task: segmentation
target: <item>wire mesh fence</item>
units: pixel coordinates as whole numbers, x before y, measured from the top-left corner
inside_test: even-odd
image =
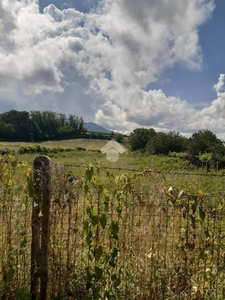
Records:
[[[49,229],[47,259],[47,290],[46,299],[188,299],[223,299],[225,295],[224,285],[225,281],[225,205],[223,187],[224,177],[210,177],[182,174],[166,174],[146,171],[124,174],[124,170],[114,170],[113,174],[107,170],[92,166],[88,166],[84,169],[52,163],[51,167],[50,196]],[[28,299],[32,293],[30,285],[32,280],[31,263],[31,241],[37,237],[32,235],[32,213],[34,206],[39,208],[38,218],[42,219],[45,215],[41,202],[34,202],[30,188],[25,182],[18,186],[8,184],[15,174],[10,174],[7,181],[1,180],[1,208],[0,212],[1,234],[0,250],[1,284],[1,299]],[[37,255],[37,260],[43,260],[43,256]],[[41,299],[39,290],[35,299]],[[41,243],[45,243],[45,239],[41,238]]]

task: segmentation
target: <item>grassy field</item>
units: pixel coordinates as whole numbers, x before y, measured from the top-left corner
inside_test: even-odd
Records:
[[[86,149],[87,150],[99,150],[104,146],[107,141],[101,140],[78,139],[72,139],[70,140],[63,140],[49,141],[38,143],[15,142],[0,142],[0,150],[3,149],[7,148],[10,150],[18,150],[19,147],[24,146],[32,146],[38,144],[41,146],[46,147],[55,147],[72,148],[81,147]]]
[[[99,151],[108,141],[103,140],[73,139],[73,140],[48,141],[37,144],[38,143],[10,142],[0,142],[0,150],[7,149],[15,153],[15,155],[19,161],[25,161],[31,164],[36,156],[39,154],[38,152],[25,154],[19,154],[20,147],[34,147],[38,145],[41,147],[46,147],[48,153],[46,153],[51,159],[53,163],[58,163],[68,166],[66,167],[74,172],[81,174],[85,172],[85,168],[88,164],[93,163],[104,168],[109,168],[110,172],[121,174],[125,172],[128,173],[136,171],[141,172],[145,170],[150,170],[154,172],[163,172],[166,185],[171,185],[179,187],[185,185],[196,186],[208,192],[223,192],[224,181],[224,177],[215,175],[222,175],[225,171],[221,170],[219,174],[217,174],[213,171],[208,173],[203,169],[196,170],[194,166],[179,158],[164,156],[144,155],[140,153],[130,153],[124,145],[126,152],[120,156],[118,161],[113,163],[108,161],[105,154],[103,154]],[[51,152],[51,150],[57,149],[59,146],[64,151],[57,153]],[[87,150],[77,150],[78,146]],[[68,148],[72,151],[67,152]]]
[[[144,155],[127,151],[114,163],[110,163],[99,150],[107,141],[94,140],[70,140],[39,143],[41,149],[45,148],[53,163],[51,175],[51,200],[49,258],[49,279],[48,292],[52,299],[82,299],[169,300],[179,300],[224,299],[225,238],[224,231],[225,202],[224,177],[204,170],[196,170],[187,162],[177,158]],[[0,299],[29,299],[30,265],[31,220],[33,192],[32,185],[27,185],[30,167],[34,159],[39,153],[19,154],[20,147],[35,148],[37,144],[25,143],[1,143],[1,149],[11,149],[19,161],[27,161],[30,166],[16,162],[13,156],[6,157],[6,163],[0,164],[0,251],[2,255],[0,262],[1,277],[0,284]],[[87,165],[93,163],[106,168],[116,176],[108,176],[106,172]],[[65,151],[53,152],[58,147],[65,148]],[[88,150],[77,150],[77,146]],[[106,297],[106,293],[110,293],[110,297]]]

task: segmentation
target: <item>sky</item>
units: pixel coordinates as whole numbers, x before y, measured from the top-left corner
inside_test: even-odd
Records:
[[[85,121],[92,121],[108,129],[119,132],[128,133],[139,127],[151,128],[164,132],[175,131],[188,136],[199,130],[208,129],[224,140],[225,137],[225,0],[57,0],[0,0],[0,113],[13,109],[30,111],[34,110],[51,111],[83,117]]]

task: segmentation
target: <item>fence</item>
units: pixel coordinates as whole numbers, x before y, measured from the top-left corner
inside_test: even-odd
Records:
[[[138,299],[224,299],[225,295],[224,285],[225,281],[225,206],[223,186],[225,177],[205,176],[192,176],[188,182],[189,174],[165,174],[147,171],[130,174],[112,174],[107,170],[102,170],[97,167],[89,166],[83,172],[75,170],[71,167],[53,163],[46,157],[35,158],[32,179],[27,173],[27,182],[23,170],[17,168],[18,164],[12,159],[1,163],[0,226],[1,235],[0,248],[0,267],[1,271],[0,292],[1,299]]]

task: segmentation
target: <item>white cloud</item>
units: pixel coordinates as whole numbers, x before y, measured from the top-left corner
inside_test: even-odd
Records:
[[[128,131],[140,126],[149,126],[164,130],[176,130],[180,132],[189,132],[204,127],[215,129],[224,128],[225,122],[222,116],[224,112],[224,93],[220,93],[224,83],[224,75],[221,75],[219,81],[214,87],[218,93],[217,98],[210,106],[198,112],[186,102],[177,97],[167,97],[162,90],[156,90],[144,91],[146,86],[160,77],[164,69],[178,63],[189,69],[200,70],[202,66],[202,56],[198,36],[199,27],[209,18],[214,8],[214,0],[172,0],[168,1],[160,0],[101,0],[96,10],[86,14],[71,8],[59,10],[52,4],[44,9],[43,14],[39,12],[38,1],[32,0],[1,0],[0,6],[0,101],[2,110],[8,108],[11,102],[12,108],[30,110],[35,109],[52,110],[76,114],[112,129]]]
[[[213,100],[211,104],[200,111],[195,113],[195,119],[190,117],[191,123],[190,129],[193,126],[201,129],[206,128],[210,128],[213,132],[218,133],[221,135],[223,134],[223,138],[225,138],[225,121],[224,117],[225,113],[225,92],[220,92],[223,88],[224,84],[225,76],[224,74],[220,74],[218,81],[214,86],[214,88],[217,92],[217,99]]]
[[[214,85],[214,89],[215,89],[217,93],[221,91],[223,89],[224,85],[225,78],[225,74],[220,74],[217,84]]]

